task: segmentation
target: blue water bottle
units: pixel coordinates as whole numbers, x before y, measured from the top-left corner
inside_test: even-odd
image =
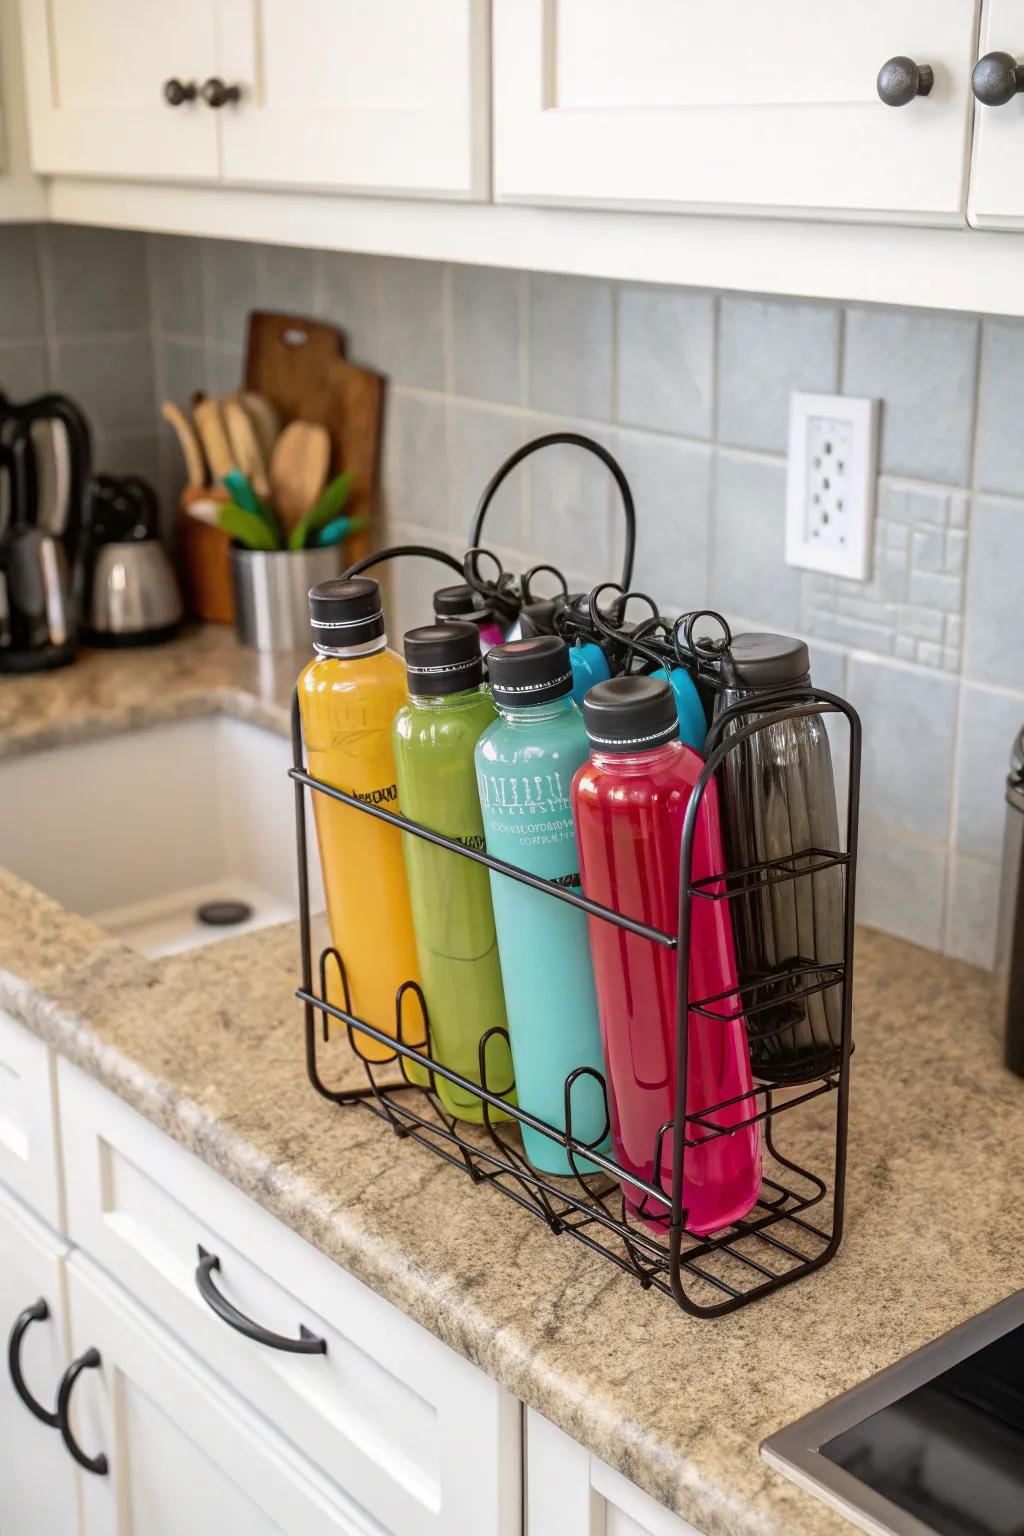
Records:
[[[495,646],[486,659],[489,684],[499,716],[480,736],[475,757],[487,852],[511,864],[571,889],[580,889],[579,866],[569,795],[574,774],[588,758],[588,738],[572,694],[573,676],[566,643],[557,636],[543,635]],[[604,1073],[593,973],[584,912],[492,870],[490,882],[519,1107],[561,1131],[566,1129],[565,1080],[580,1066]],[[600,1085],[589,1072],[576,1079],[571,1090],[572,1135],[583,1142],[594,1145],[606,1126],[605,1098]],[[565,1176],[574,1170],[564,1149],[549,1137],[524,1125],[522,1131],[526,1156],[537,1171]],[[577,1172],[597,1171],[589,1159],[574,1158]]]

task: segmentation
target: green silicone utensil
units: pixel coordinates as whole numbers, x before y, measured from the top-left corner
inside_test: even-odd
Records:
[[[348,497],[354,478],[351,471],[344,471],[328,483],[315,502],[292,529],[288,538],[288,547],[292,550],[301,550],[314,542],[318,532],[340,514]]]
[[[218,526],[236,542],[251,550],[273,551],[281,548],[280,534],[267,519],[232,502],[220,504],[217,515]]]

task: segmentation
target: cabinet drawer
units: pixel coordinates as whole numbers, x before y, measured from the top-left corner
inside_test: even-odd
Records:
[[[55,1063],[50,1047],[0,1008],[0,1181],[56,1230],[64,1230],[58,1141]]]
[[[296,1445],[392,1536],[510,1536],[520,1528],[520,1412],[518,1403],[489,1379],[321,1254],[68,1062],[58,1063],[67,1176],[68,1225],[72,1238]],[[215,1313],[196,1287],[199,1248],[219,1261],[207,1278],[230,1306],[279,1338],[299,1339],[301,1328],[326,1342],[325,1353],[290,1353],[245,1336]]]

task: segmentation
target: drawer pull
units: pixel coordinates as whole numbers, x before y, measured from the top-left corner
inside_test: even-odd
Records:
[[[70,1426],[69,1411],[71,1392],[80,1374],[85,1370],[99,1367],[101,1363],[100,1352],[92,1346],[69,1366],[62,1377],[58,1391],[56,1416],[58,1427],[65,1445],[74,1460],[86,1470],[100,1476],[107,1475],[109,1469],[108,1458],[104,1452],[94,1457],[87,1456],[77,1444]]]
[[[301,1324],[298,1338],[292,1338],[272,1332],[245,1316],[227,1301],[214,1285],[212,1274],[220,1269],[220,1262],[217,1256],[208,1252],[200,1245],[198,1249],[199,1260],[195,1274],[197,1288],[210,1309],[230,1326],[254,1341],[282,1351],[306,1354],[327,1353],[326,1340],[315,1335]]]
[[[9,1334],[7,1355],[9,1373],[16,1392],[24,1405],[36,1418],[49,1427],[58,1427],[57,1414],[42,1407],[34,1397],[25,1383],[20,1364],[20,1351],[24,1334],[33,1322],[46,1320],[50,1314],[47,1302],[41,1298],[20,1312]]]

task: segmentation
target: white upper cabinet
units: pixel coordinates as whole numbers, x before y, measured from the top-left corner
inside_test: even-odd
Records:
[[[217,115],[196,96],[189,100],[186,94],[216,72],[216,12],[210,0],[56,0],[21,0],[32,162],[38,172],[149,178],[209,179],[217,176]],[[186,98],[173,105],[177,93],[172,82],[177,82]]]
[[[487,0],[388,0],[374,4],[355,0],[220,0],[221,76],[242,88],[239,103],[220,112],[223,175],[226,181],[461,198],[484,198],[489,187],[489,34]]]
[[[390,0],[373,6],[362,0],[174,0],[22,0],[33,163],[37,171],[58,174],[192,180],[469,199],[487,196],[489,185],[489,33],[487,0]]]
[[[976,19],[976,0],[886,0],[886,4],[837,5],[815,0],[739,0],[715,5],[650,0],[493,0],[495,192],[500,200],[675,209],[752,212],[940,223],[963,221]],[[933,88],[898,107],[883,104],[875,86],[881,66],[893,56],[907,56],[933,71]],[[1005,8],[1023,9],[1019,0],[999,0]]]
[[[974,148],[968,209],[970,222],[980,227],[1018,229],[1024,226],[1024,90],[1024,69],[1018,67],[1024,62],[1024,0],[985,0],[978,54],[987,65],[978,81],[979,98],[975,104]]]

